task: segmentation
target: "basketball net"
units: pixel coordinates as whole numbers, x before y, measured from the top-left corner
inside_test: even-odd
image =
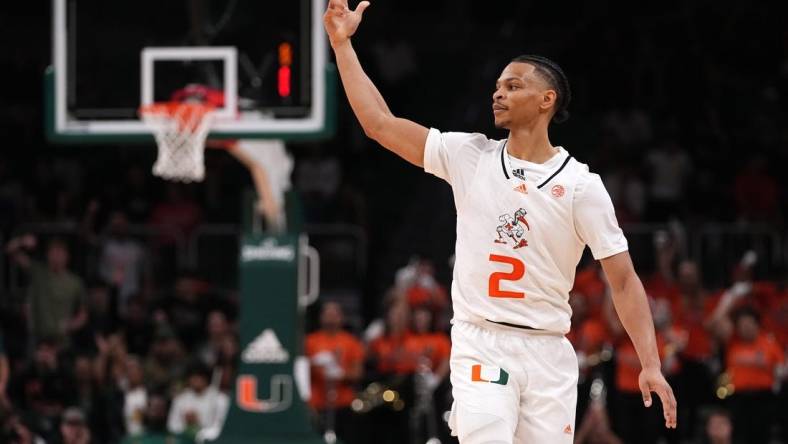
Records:
[[[185,182],[202,181],[205,175],[204,158],[205,143],[213,118],[214,106],[202,103],[173,101],[154,104],[142,107],[140,111],[143,120],[154,134],[158,149],[158,156],[153,168],[153,174],[168,180]]]

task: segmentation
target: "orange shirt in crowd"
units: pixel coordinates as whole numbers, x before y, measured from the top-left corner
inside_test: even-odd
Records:
[[[334,354],[338,363],[345,373],[349,372],[353,367],[362,363],[364,359],[364,351],[362,343],[352,335],[343,331],[333,334],[322,331],[317,331],[307,336],[305,347],[306,356],[311,357],[321,352],[328,351]],[[313,365],[311,373],[311,393],[310,404],[313,408],[322,409],[326,407],[326,382],[322,367]],[[355,396],[355,392],[352,384],[342,378],[337,383],[337,398],[334,405],[339,408],[350,406]]]
[[[771,390],[774,383],[774,370],[783,360],[783,351],[770,335],[761,333],[753,342],[745,342],[737,338],[732,339],[728,345],[726,357],[727,370],[736,391],[748,391]]]
[[[769,310],[776,305],[783,295],[782,293],[777,287],[776,283],[769,281],[757,281],[752,283],[752,290],[749,298],[745,298],[745,300],[749,305],[754,307],[757,311],[763,314],[768,313]]]
[[[616,386],[619,391],[627,393],[640,393],[638,379],[641,369],[641,364],[633,344],[627,335],[620,339],[616,345]],[[658,350],[660,359],[664,361],[666,354],[668,343],[661,334],[657,333],[656,337]],[[671,368],[664,370],[667,375],[678,371],[680,367],[679,361],[677,359]],[[682,335],[682,330],[678,327],[671,327],[671,332],[676,335]]]
[[[674,324],[681,326],[687,333],[688,337],[686,346],[681,355],[687,359],[700,362],[710,358],[713,353],[713,341],[711,336],[705,325],[706,321],[710,318],[720,300],[721,294],[708,294],[704,296],[700,307],[692,307],[688,302],[681,300],[672,306],[672,313]]]
[[[378,372],[386,374],[394,373],[402,375],[415,372],[417,365],[417,357],[404,346],[409,341],[412,334],[408,332],[397,336],[385,335],[375,339],[370,343],[369,348],[370,353],[377,363],[377,368]]]
[[[669,281],[660,273],[654,273],[643,281],[644,288],[649,296],[656,299],[664,299],[669,301],[673,305],[677,303],[681,298],[681,292],[678,286],[674,283]]]
[[[439,310],[445,307],[449,304],[449,299],[446,291],[443,287],[427,288],[421,286],[415,285],[406,290],[405,292],[409,306],[412,308],[423,306],[433,311]]]
[[[640,391],[638,381],[639,374],[641,370],[641,365],[635,349],[630,339],[627,337],[619,341],[616,347],[616,386],[619,391],[631,393]]]
[[[430,360],[431,366],[431,370],[434,371],[444,362],[449,358],[451,345],[448,337],[443,333],[428,333],[424,334],[414,334],[408,337],[404,344],[405,351],[414,357],[417,363],[420,357],[424,356]]]
[[[773,333],[778,344],[782,344],[784,347],[788,347],[788,289],[785,289],[777,295],[763,320],[765,330]]]
[[[573,326],[567,337],[573,345],[576,351],[590,355],[599,352],[603,347],[605,343],[612,342],[612,337],[605,323],[601,319],[592,317],[584,320],[577,325]]]
[[[602,313],[602,309],[605,297],[606,284],[601,278],[599,274],[599,268],[595,265],[591,265],[585,267],[577,272],[572,291],[573,294],[577,293],[577,296],[582,296],[586,301],[589,316],[594,317],[600,317]]]

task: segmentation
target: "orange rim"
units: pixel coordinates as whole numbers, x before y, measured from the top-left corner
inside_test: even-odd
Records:
[[[146,117],[160,116],[178,121],[179,128],[183,130],[192,131],[198,126],[204,117],[216,108],[211,105],[200,103],[190,103],[173,101],[171,102],[165,102],[155,103],[140,107],[139,112],[141,116]]]

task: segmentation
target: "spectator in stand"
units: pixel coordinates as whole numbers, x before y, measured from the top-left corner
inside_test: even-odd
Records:
[[[784,356],[788,356],[788,277],[783,282],[779,297],[774,301],[774,305],[770,308],[768,317],[770,322],[771,329],[775,336],[776,342],[782,346],[783,350]],[[788,359],[786,359],[782,368],[780,389],[778,396],[778,416],[777,421],[780,427],[780,436],[784,444],[788,442]]]
[[[236,334],[227,332],[223,337],[220,343],[216,361],[213,366],[214,370],[220,372],[221,377],[219,386],[221,391],[229,391],[233,389],[238,369],[240,349],[238,339]]]
[[[99,265],[99,274],[107,285],[117,286],[119,299],[118,308],[121,313],[125,312],[127,302],[129,298],[143,290],[145,279],[147,275],[145,253],[144,249],[140,242],[130,237],[127,216],[121,211],[115,211],[110,215],[106,237],[101,244],[101,255]]]
[[[227,335],[231,333],[230,325],[225,314],[219,310],[213,310],[208,315],[205,327],[207,339],[202,345],[198,347],[197,354],[204,363],[209,366],[213,366],[217,363],[222,345]]]
[[[444,287],[436,280],[434,266],[431,261],[425,259],[413,258],[408,265],[397,271],[395,282],[397,289],[403,293],[407,300],[410,307],[412,308],[420,306],[425,307],[431,310],[436,320],[447,310],[449,303],[448,295]]]
[[[413,314],[412,333],[405,343],[405,348],[410,355],[414,356],[416,367],[414,382],[414,404],[411,408],[410,426],[412,431],[411,442],[425,442],[437,434],[439,416],[438,412],[448,411],[452,405],[443,405],[440,401],[445,400],[446,396],[438,396],[448,389],[449,360],[451,343],[448,335],[441,331],[436,331],[433,321],[433,312],[426,306],[415,307]]]
[[[665,221],[669,219],[679,217],[684,210],[680,207],[685,198],[685,189],[692,174],[693,168],[692,162],[686,151],[680,147],[675,140],[667,140],[646,152],[646,169],[651,172],[650,197],[648,216],[648,221]]]
[[[715,307],[719,301],[718,297],[710,295],[703,287],[698,264],[693,261],[685,260],[678,265],[677,298],[671,296],[672,308],[672,315],[676,322],[686,334],[686,345],[680,355],[681,369],[679,385],[683,400],[679,408],[679,416],[688,424],[697,424],[700,406],[713,402],[715,375],[713,369],[716,364],[717,347],[710,332],[712,315]],[[683,437],[690,438],[693,431],[691,426],[680,430]]]
[[[121,333],[117,332],[104,336],[98,333],[95,337],[96,347],[98,351],[94,364],[95,372],[95,378],[100,385],[110,384],[117,379],[123,374],[128,353],[126,349],[124,339]]]
[[[88,319],[84,326],[72,334],[71,348],[81,352],[91,352],[95,350],[95,335],[109,335],[118,331],[121,327],[120,318],[117,311],[117,287],[105,285],[103,281],[96,279],[88,283],[87,298],[87,305]]]
[[[575,444],[624,444],[624,442],[615,434],[611,428],[610,419],[604,404],[601,400],[592,400],[584,415],[579,417],[575,439]]]
[[[678,295],[679,291],[676,280],[675,272],[676,259],[679,252],[679,248],[677,236],[665,230],[659,230],[654,233],[653,240],[655,268],[652,274],[645,279],[643,283],[646,291],[649,296],[659,299],[667,299],[673,303],[679,299]]]
[[[152,250],[154,263],[152,263],[155,279],[162,281],[168,280],[176,271],[178,248],[178,243],[189,237],[202,220],[202,209],[186,194],[192,190],[188,185],[166,182],[164,194],[165,200],[156,204],[152,210],[148,224],[154,227],[159,233]]]
[[[413,376],[417,368],[416,356],[411,353],[405,346],[411,335],[409,327],[410,322],[408,301],[401,298],[392,298],[386,312],[384,334],[370,342],[368,348],[368,368],[371,379],[396,392],[405,405],[410,406],[414,399],[413,386]],[[398,409],[379,412],[378,420],[387,423],[392,433],[387,433],[378,444],[396,444],[409,441],[409,416],[406,410]],[[372,436],[380,436],[374,430]]]
[[[143,299],[139,296],[135,296],[130,300],[124,317],[122,323],[122,329],[124,333],[127,348],[130,353],[139,356],[147,356],[151,344],[156,330],[153,322],[148,315],[147,308]]]
[[[149,220],[150,224],[157,226],[163,231],[160,239],[161,245],[174,245],[178,236],[188,236],[198,226],[202,219],[202,210],[188,195],[189,189],[186,185],[170,182],[165,183],[164,200],[154,206]]]
[[[93,372],[94,367],[92,359],[86,355],[77,355],[73,360],[71,372],[73,374],[75,397],[73,401],[73,405],[79,408],[84,415],[86,421],[92,430],[104,427],[101,420],[102,410],[100,388],[96,385]]]
[[[581,294],[572,291],[569,302],[572,310],[571,329],[567,336],[576,352],[579,368],[577,408],[576,418],[583,418],[591,400],[589,395],[592,383],[595,377],[604,376],[606,368],[605,364],[610,362],[612,355],[612,338],[607,324],[601,315],[591,316],[587,308],[588,299]]]
[[[410,321],[409,306],[404,300],[394,300],[386,313],[385,333],[371,342],[369,346],[369,357],[373,364],[374,370],[380,377],[387,378],[411,375],[416,369],[415,357],[404,347],[412,334],[409,327]]]
[[[726,341],[726,371],[734,388],[734,392],[730,398],[730,405],[733,415],[734,433],[735,438],[751,444],[765,444],[769,442],[774,419],[775,399],[773,388],[775,381],[775,373],[784,361],[783,351],[770,334],[761,330],[761,316],[749,306],[737,310],[733,318],[733,332],[729,329],[721,329],[720,334]]]
[[[170,432],[195,437],[209,430],[221,430],[229,408],[229,399],[227,395],[211,385],[211,372],[209,368],[200,362],[194,362],[186,373],[186,387],[174,398],[167,422],[167,427]]]
[[[320,329],[308,335],[306,339],[305,352],[311,363],[311,396],[309,403],[319,418],[319,428],[324,431],[329,427],[334,430],[338,438],[346,442],[358,442],[354,433],[355,425],[355,416],[350,407],[355,396],[356,386],[363,376],[364,351],[362,343],[353,335],[343,330],[344,317],[341,305],[336,302],[326,302],[321,309],[320,318]],[[333,425],[326,421],[329,417],[333,419]]]
[[[661,427],[662,415],[657,409],[644,409],[641,391],[639,387],[640,362],[633,344],[624,332],[623,327],[613,311],[612,299],[606,303],[605,311],[615,343],[615,356],[616,364],[615,383],[618,394],[614,416],[618,422],[614,425],[617,433],[625,443],[655,444],[662,438],[666,438],[671,442],[676,442],[677,436],[673,430],[668,431]],[[676,354],[682,350],[682,341],[687,337],[672,325],[669,306],[666,301],[659,303],[650,298],[650,304],[654,321],[657,344],[663,372],[668,380],[674,379],[680,367]]]
[[[126,433],[130,436],[137,436],[142,434],[144,427],[145,408],[148,403],[148,394],[147,389],[144,384],[144,375],[142,363],[138,357],[129,354],[126,360],[124,391],[124,398],[123,413]]]
[[[94,337],[98,354],[91,360],[85,355],[78,355],[74,364],[74,373],[76,377],[77,397],[75,404],[81,407],[86,414],[93,433],[93,440],[99,442],[116,442],[126,432],[123,417],[123,394],[122,387],[125,377],[125,363],[128,357],[122,334],[116,332],[105,336],[98,334]]]
[[[12,239],[5,249],[19,267],[27,271],[30,276],[27,299],[30,309],[33,336],[36,341],[44,338],[53,339],[60,345],[68,344],[70,335],[84,326],[88,318],[85,306],[85,290],[81,279],[68,270],[69,254],[68,247],[62,240],[54,239],[48,243],[46,265],[30,257],[28,251],[34,249],[37,243],[37,238],[29,234]]]
[[[581,379],[593,370],[593,367],[606,360],[606,356],[610,353],[609,347],[613,340],[608,326],[602,316],[591,316],[586,307],[587,299],[582,296],[577,296],[573,293],[569,303],[572,308],[572,330],[568,333],[567,337],[573,345],[577,353],[579,364],[581,368]]]
[[[143,410],[143,422],[144,426],[142,431],[136,435],[127,436],[122,440],[122,444],[190,444],[194,442],[192,438],[184,434],[177,434],[167,430],[167,426],[169,406],[168,400],[165,394],[157,392],[151,392],[147,399],[147,403]]]
[[[620,224],[624,226],[630,223],[636,223],[642,220],[646,205],[646,187],[642,180],[642,176],[635,166],[626,163],[619,168],[605,175],[604,182],[607,189],[614,204],[616,216]]]
[[[418,367],[427,366],[423,371],[429,372],[429,384],[433,391],[449,374],[449,359],[451,343],[449,337],[443,332],[435,331],[433,324],[433,314],[429,308],[422,306],[416,308],[412,314],[413,322],[412,334],[408,336],[404,346],[408,353],[416,358]]]
[[[183,361],[186,355],[180,343],[171,328],[166,325],[158,326],[154,340],[143,366],[144,369],[145,379],[150,387],[171,389],[173,383],[179,379],[183,370]]]
[[[57,419],[62,413],[65,407],[70,404],[75,398],[74,388],[75,384],[68,371],[63,365],[58,356],[58,350],[54,340],[41,339],[36,346],[32,362],[27,365],[22,371],[13,377],[9,385],[11,391],[10,396],[12,403],[35,420],[34,429],[40,432],[46,438],[51,438],[57,432],[53,427]]]
[[[572,292],[575,296],[585,298],[585,307],[589,317],[601,319],[606,298],[606,294],[607,284],[605,279],[599,261],[589,261],[576,272],[574,286]]]
[[[205,320],[209,311],[213,308],[207,289],[207,283],[199,278],[195,272],[185,271],[180,273],[175,283],[173,296],[165,298],[154,311],[154,317],[158,319],[166,319],[175,331],[182,344],[190,351],[202,341],[205,330]]]
[[[730,415],[726,410],[716,409],[711,411],[705,424],[703,444],[733,444],[733,428]]]
[[[195,354],[203,363],[217,371],[220,376],[220,390],[226,390],[232,389],[237,371],[237,359],[239,351],[238,341],[233,327],[228,320],[224,311],[216,309],[209,312],[205,326],[207,340],[197,347]]]
[[[45,440],[35,433],[32,427],[23,420],[22,415],[15,411],[11,411],[6,415],[0,416],[0,442],[8,444],[48,444]]]
[[[68,407],[63,414],[60,425],[60,439],[56,441],[59,444],[89,444],[93,442],[92,437],[91,430],[88,426],[84,412],[80,409],[76,407]]]

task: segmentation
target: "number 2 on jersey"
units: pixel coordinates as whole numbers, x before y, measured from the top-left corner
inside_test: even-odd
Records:
[[[525,273],[525,266],[523,262],[516,258],[502,255],[490,254],[489,261],[512,265],[512,272],[494,272],[490,275],[488,283],[488,293],[490,297],[505,298],[524,298],[525,294],[521,292],[500,290],[500,280],[509,281],[516,281],[522,278]]]

